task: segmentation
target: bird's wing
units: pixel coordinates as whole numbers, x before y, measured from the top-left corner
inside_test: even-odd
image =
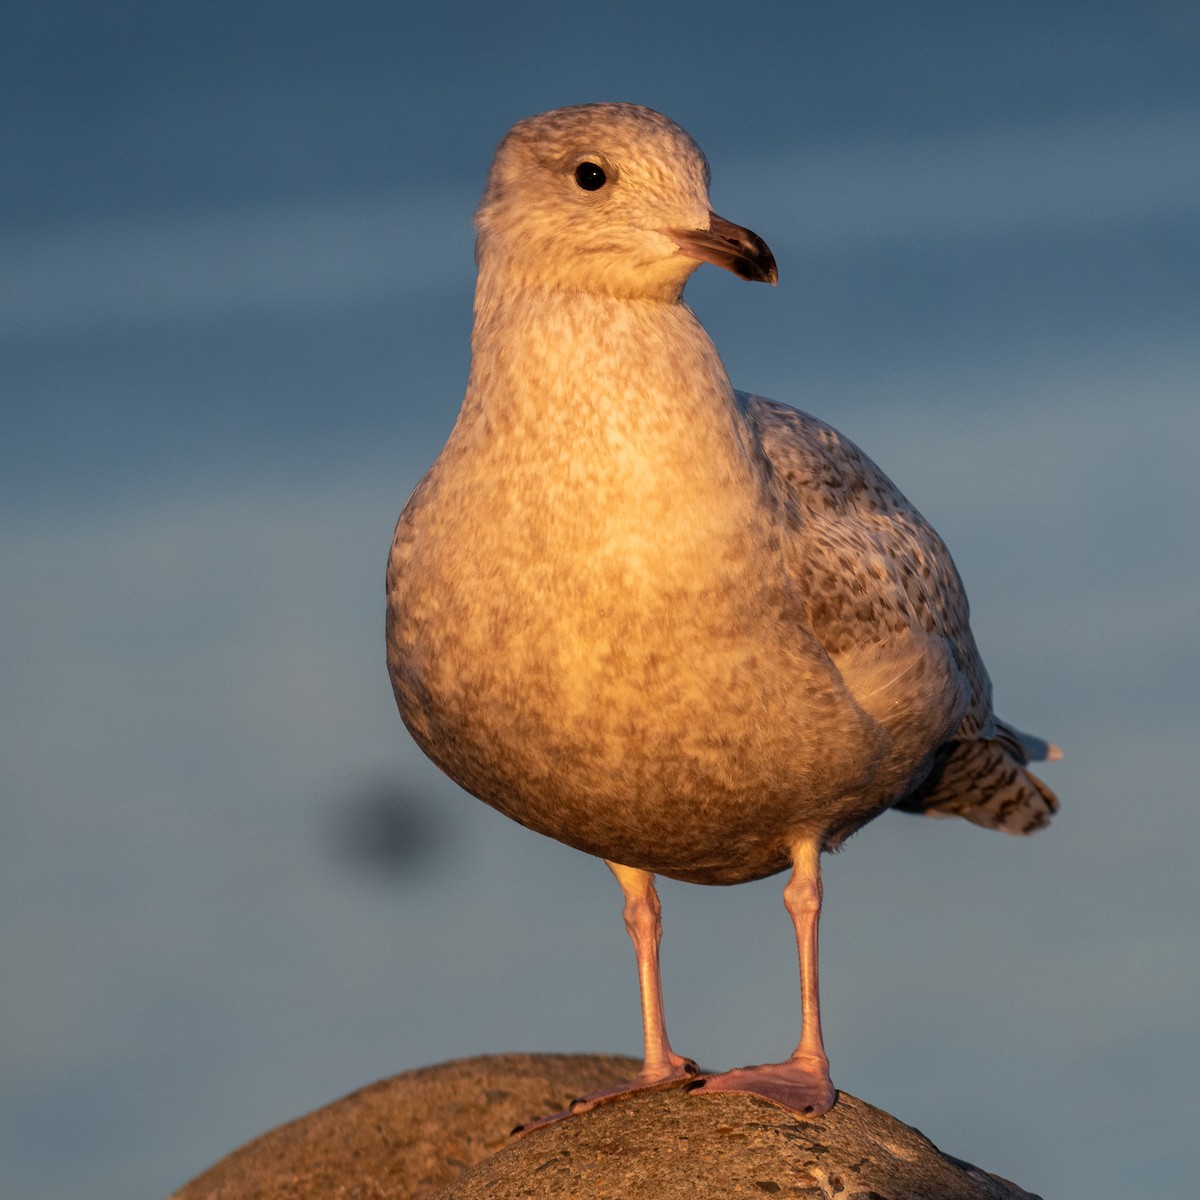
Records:
[[[1031,760],[1060,757],[1059,749],[1004,725],[993,715],[990,682],[969,626],[969,606],[961,580],[945,543],[886,475],[850,440],[816,418],[762,398],[738,395],[770,466],[777,498],[793,509],[796,551],[792,567],[808,598],[812,629],[857,695],[856,675],[874,685],[881,675],[892,690],[888,700],[900,728],[910,707],[928,703],[930,692],[961,690],[961,718],[947,727],[928,774],[896,807],[931,815],[959,815],[978,824],[1015,833],[1028,833],[1047,824],[1058,803],[1053,793],[1025,767]],[[879,671],[868,664],[871,654],[887,656],[889,645],[901,668]]]
[[[946,646],[967,692],[961,724],[951,732],[959,737],[992,736],[991,685],[970,630],[968,605],[963,585],[944,542],[897,487],[854,443],[824,422],[789,407],[755,396],[741,397],[748,423],[758,438],[771,469],[777,499],[785,508],[795,550],[791,567],[808,599],[812,629],[834,661],[870,646],[923,635]]]

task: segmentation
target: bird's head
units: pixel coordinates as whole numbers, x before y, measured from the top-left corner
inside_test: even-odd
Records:
[[[702,151],[685,131],[654,110],[635,105],[608,103],[558,109],[518,122],[498,145],[476,219],[480,270],[497,272],[514,287],[540,287],[653,299],[675,299],[700,261],[709,261],[749,280],[776,282],[774,257],[761,237],[712,213],[708,197],[709,169]]]

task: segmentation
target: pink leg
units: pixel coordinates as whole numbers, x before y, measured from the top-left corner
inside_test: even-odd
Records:
[[[818,928],[822,896],[818,843],[806,839],[793,845],[793,874],[784,891],[784,902],[794,923],[800,965],[802,1028],[799,1044],[787,1062],[742,1068],[698,1081],[692,1086],[703,1091],[729,1091],[758,1095],[801,1115],[818,1115],[831,1109],[837,1097],[832,1084],[820,1028],[818,961]]]
[[[675,1053],[671,1048],[666,1032],[658,952],[661,938],[661,906],[650,872],[607,862],[621,887],[625,899],[624,921],[634,947],[638,969],[644,1038],[644,1063],[638,1075],[629,1084],[619,1084],[573,1100],[566,1112],[556,1113],[518,1127],[513,1134],[523,1135],[574,1113],[585,1112],[599,1105],[633,1093],[671,1088],[697,1077],[699,1069],[694,1062]]]
[[[687,1077],[698,1072],[695,1064],[671,1051],[666,1030],[658,947],[662,938],[661,907],[651,873],[609,862],[609,866],[621,887],[625,900],[624,921],[635,950],[638,970],[644,1040],[644,1064],[635,1082],[640,1085],[651,1085]]]

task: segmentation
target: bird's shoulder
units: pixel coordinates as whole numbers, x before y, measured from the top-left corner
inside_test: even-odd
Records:
[[[760,396],[737,393],[748,423],[761,445],[773,475],[783,489],[802,502],[807,519],[843,517],[854,522],[878,513],[937,537],[912,504],[878,466],[852,440],[821,419],[790,406]]]

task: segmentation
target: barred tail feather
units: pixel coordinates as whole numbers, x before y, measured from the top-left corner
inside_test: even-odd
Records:
[[[918,790],[895,805],[902,810],[932,816],[958,816],[982,826],[1024,836],[1046,826],[1060,805],[1054,793],[1025,766],[1031,758],[1055,759],[1062,756],[1058,747],[1021,733],[999,722],[993,739],[949,743],[939,751],[931,773]]]

